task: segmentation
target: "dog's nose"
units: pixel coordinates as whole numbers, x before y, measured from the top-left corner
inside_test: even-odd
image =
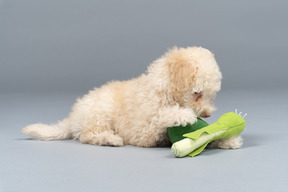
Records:
[[[206,118],[211,116],[211,112],[207,111],[203,111],[205,112],[202,112],[201,117]]]

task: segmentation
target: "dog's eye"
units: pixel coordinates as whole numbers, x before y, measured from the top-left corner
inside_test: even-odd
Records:
[[[194,92],[193,96],[195,100],[195,101],[199,101],[202,97],[203,93],[201,92]]]

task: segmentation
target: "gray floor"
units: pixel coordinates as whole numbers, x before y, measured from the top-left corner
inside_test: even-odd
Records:
[[[286,147],[288,143],[287,137],[288,133],[287,124],[287,104],[288,92],[278,90],[262,91],[247,90],[243,91],[224,91],[218,95],[217,102],[218,110],[207,122],[212,123],[223,113],[232,111],[236,108],[248,113],[247,119],[247,126],[242,134],[245,140],[244,146],[238,150],[221,150],[217,149],[207,150],[195,158],[174,158],[169,148],[142,148],[127,146],[118,148],[87,145],[82,144],[77,141],[52,141],[48,142],[31,140],[20,132],[21,128],[28,124],[37,122],[52,123],[67,115],[74,100],[82,93],[50,94],[0,94],[0,149],[1,153],[0,164],[0,191],[7,192],[27,191],[31,192],[90,191],[212,191],[266,191],[273,192],[288,191],[288,156]]]

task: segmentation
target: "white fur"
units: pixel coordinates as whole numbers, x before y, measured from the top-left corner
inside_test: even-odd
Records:
[[[208,148],[214,148],[231,149],[236,149],[240,148],[243,144],[243,138],[240,136],[236,136],[232,137],[228,139],[223,139],[217,140],[209,144]]]
[[[99,88],[94,89],[77,101],[73,107],[69,117],[53,125],[36,124],[30,125],[22,129],[23,133],[33,136],[41,140],[70,139],[78,139],[83,143],[98,145],[122,146],[127,144],[145,147],[165,146],[170,144],[166,131],[167,127],[178,125],[184,126],[188,123],[194,123],[197,117],[209,116],[216,109],[211,101],[216,96],[216,92],[220,90],[222,75],[212,53],[206,49],[199,47],[177,48],[175,47],[150,65],[147,72],[139,77],[128,81],[116,81],[108,83]],[[228,148],[224,144],[218,147]]]

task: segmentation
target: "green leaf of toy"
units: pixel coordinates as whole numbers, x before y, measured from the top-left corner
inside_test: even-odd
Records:
[[[189,124],[187,126],[183,127],[184,126],[179,126],[171,127],[167,128],[169,138],[172,143],[174,143],[181,140],[185,138],[183,135],[187,133],[193,132],[209,125],[208,123],[203,120],[199,118],[198,118],[196,122],[193,125]]]

